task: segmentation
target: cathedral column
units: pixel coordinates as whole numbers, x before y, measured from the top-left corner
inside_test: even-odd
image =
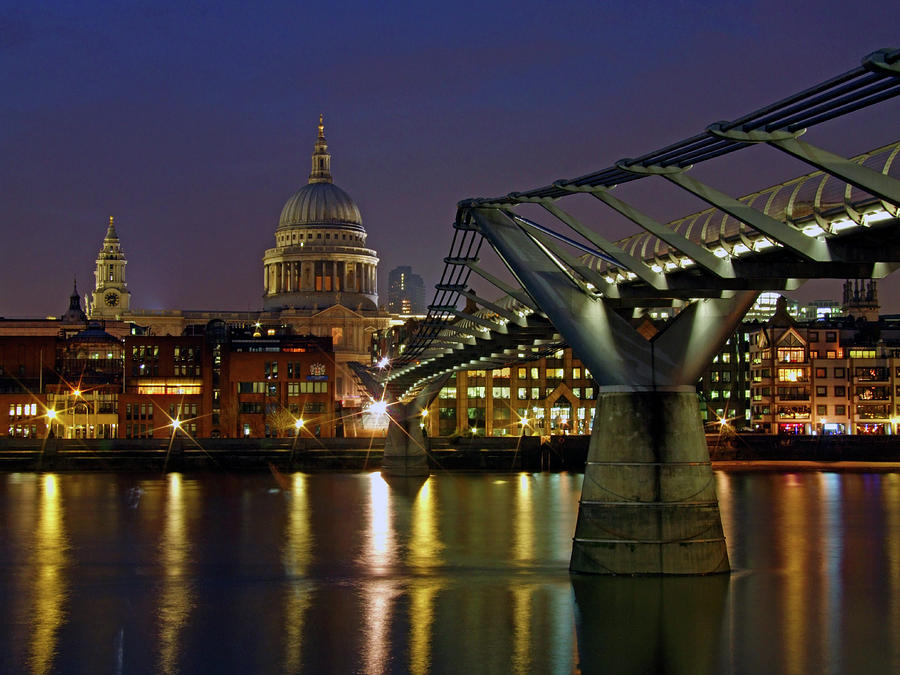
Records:
[[[269,267],[268,265],[264,265],[264,293],[266,294],[268,293],[269,285],[268,281],[269,271]]]

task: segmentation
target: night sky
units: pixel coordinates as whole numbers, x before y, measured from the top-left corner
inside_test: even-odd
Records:
[[[129,262],[126,271],[133,308],[261,309],[263,250],[274,245],[274,230],[283,204],[307,179],[319,112],[324,113],[334,179],[359,205],[371,246],[379,252],[379,290],[385,303],[387,273],[404,263],[426,278],[428,300],[449,247],[456,202],[465,197],[499,195],[594,171],[696,133],[711,122],[737,116],[858,65],[862,56],[878,48],[900,46],[900,4],[881,0],[712,3],[707,1],[628,2],[324,3],[0,2],[0,216],[4,235],[0,251],[0,317],[61,315],[76,275],[81,293],[93,288],[93,266],[111,214]],[[900,100],[809,131],[810,142],[851,156],[900,138]],[[811,170],[755,149],[736,165],[706,167],[696,175],[740,195]],[[651,213],[666,221],[703,208],[669,189],[664,195],[648,191]],[[900,275],[881,283],[883,310],[900,312]],[[835,295],[839,282],[794,294],[803,300]],[[620,237],[619,223],[596,229]]]

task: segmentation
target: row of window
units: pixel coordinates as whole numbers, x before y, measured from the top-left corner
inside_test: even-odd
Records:
[[[859,381],[888,381],[890,377],[890,368],[883,366],[858,366],[853,369],[853,377]],[[778,379],[782,381],[808,381],[807,369],[802,367],[793,368],[777,368]],[[830,369],[826,367],[818,367],[813,370],[817,379],[829,379],[829,369],[832,373],[831,379],[846,379],[849,370],[844,367],[834,367]],[[757,382],[762,379],[771,377],[771,368],[759,368],[752,371],[753,380]],[[711,372],[711,381],[717,381],[716,372]],[[900,378],[900,367],[896,367],[896,377]]]
[[[857,405],[856,410],[856,419],[887,419],[890,415],[890,405]],[[780,405],[774,408],[781,418],[809,418],[812,410],[809,405],[784,406]],[[842,417],[847,415],[848,406],[841,404],[831,406],[822,404],[814,406],[816,417],[825,418],[830,415]],[[770,415],[773,408],[769,405],[759,405],[752,408],[754,417]],[[895,408],[896,414],[900,415],[900,404]]]
[[[24,403],[26,404],[18,403],[10,403],[9,408],[9,418],[32,417],[37,415],[37,403]]]
[[[517,400],[538,400],[549,397],[555,391],[556,387],[545,387],[542,392],[541,387],[518,387],[516,390]],[[479,385],[466,387],[466,395],[468,399],[486,399],[488,388],[484,386]],[[490,389],[493,399],[506,400],[511,399],[511,388],[504,386],[495,386]],[[594,399],[594,387],[572,387],[572,393],[576,398],[581,399],[584,392],[584,399]],[[440,391],[440,399],[455,399],[457,395],[457,387],[446,387]]]
[[[328,381],[301,381],[299,382],[289,382],[287,385],[287,390],[288,396],[297,396],[301,394],[320,393],[328,393]]]
[[[302,368],[303,363],[290,361],[286,363],[287,374],[287,378],[291,379],[304,377],[308,375],[321,376],[325,376],[327,372],[324,364],[318,363],[313,364],[306,369]],[[279,378],[279,365],[278,361],[264,362],[264,376],[266,380]]]
[[[317,239],[323,239],[322,233],[306,233],[308,234],[294,232],[291,236],[284,236],[280,237],[280,241],[283,245],[291,243],[293,241],[308,239],[308,240]],[[359,235],[351,234],[349,235],[342,233],[340,239],[342,241],[362,241],[362,237]],[[331,240],[331,233],[326,232],[324,238],[326,240]],[[334,239],[338,241],[338,234],[334,232]]]
[[[190,417],[197,418],[199,407],[197,403],[182,403],[178,404],[172,403],[169,407],[169,416],[172,418],[180,418]]]
[[[141,361],[150,360],[159,360],[159,345],[132,345],[132,359]]]
[[[15,425],[9,425],[8,430],[8,434],[10,437],[25,438],[33,438],[37,437],[37,425],[26,425],[19,424]]]
[[[154,407],[152,403],[126,403],[125,416],[125,420],[152,420],[154,416]]]

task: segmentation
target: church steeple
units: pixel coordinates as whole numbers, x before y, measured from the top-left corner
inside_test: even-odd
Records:
[[[66,313],[59,318],[64,323],[78,323],[85,322],[87,318],[82,308],[79,294],[77,288],[77,279],[73,278],[73,290],[69,300],[69,307]]]
[[[96,260],[95,275],[95,288],[92,293],[91,316],[113,317],[129,309],[130,296],[125,279],[125,267],[127,261],[121,247],[114,223],[114,218],[110,215],[107,230],[101,249]]]
[[[323,113],[319,117],[317,138],[312,156],[312,168],[309,178],[309,183],[333,183],[330,167],[331,157],[327,150],[327,145],[324,133]]]
[[[109,220],[108,229],[105,237],[104,242],[109,241],[113,241],[118,242],[118,236],[115,229],[113,216],[109,216]]]

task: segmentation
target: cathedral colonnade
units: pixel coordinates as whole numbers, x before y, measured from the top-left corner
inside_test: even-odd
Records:
[[[309,291],[324,292],[348,292],[368,294],[376,294],[376,264],[353,259],[341,258],[335,259],[323,257],[322,259],[287,260],[266,262],[264,269],[264,290],[266,295],[284,293]]]

